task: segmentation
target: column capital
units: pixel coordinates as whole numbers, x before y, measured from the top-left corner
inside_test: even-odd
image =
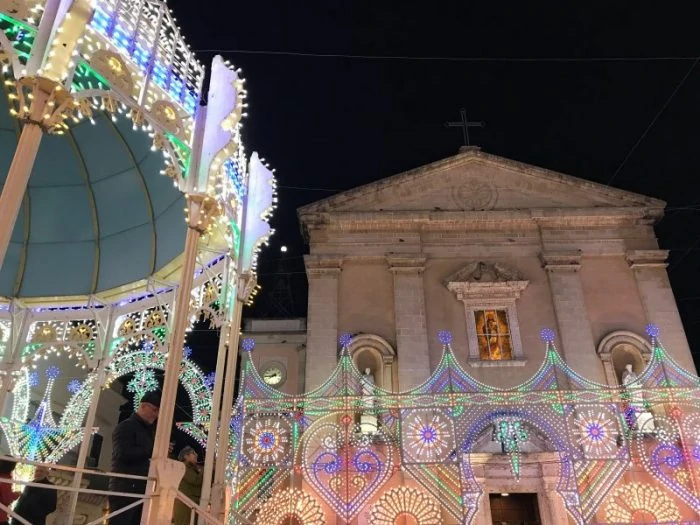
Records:
[[[222,209],[218,201],[209,195],[197,193],[198,194],[186,194],[187,203],[186,214],[186,219],[188,227],[202,234],[206,233],[208,229],[212,226],[214,220],[222,213]]]
[[[560,251],[548,251],[540,252],[540,259],[542,263],[542,267],[549,272],[577,272],[581,267],[581,259],[582,255],[580,250]]]
[[[420,273],[424,271],[427,258],[423,255],[417,254],[387,254],[386,259],[389,266],[389,271],[394,274],[401,273]]]
[[[40,76],[29,76],[18,79],[15,83],[16,96],[11,94],[11,98],[15,98],[17,103],[17,109],[11,110],[11,114],[24,123],[38,126],[46,133],[62,134],[68,127],[64,121],[69,117],[73,115],[78,105],[69,91],[56,81]]]
[[[304,258],[308,278],[327,276],[337,276],[342,270],[343,256],[325,255],[305,255]]]
[[[631,269],[660,268],[666,268],[668,265],[666,260],[670,251],[657,249],[658,250],[628,250],[626,253],[626,259]]]

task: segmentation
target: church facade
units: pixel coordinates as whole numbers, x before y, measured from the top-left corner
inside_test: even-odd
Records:
[[[409,524],[506,523],[690,523],[700,519],[700,418],[696,417],[698,379],[666,271],[666,251],[659,249],[653,226],[663,215],[664,202],[484,153],[477,148],[463,148],[457,155],[305,206],[297,212],[310,252],[305,259],[309,286],[306,350],[246,360],[240,464],[235,483],[266,492],[260,503],[238,505],[242,517],[275,524],[280,512],[297,523]],[[290,448],[271,457],[259,440],[263,433]],[[292,500],[310,511],[293,510]],[[282,403],[276,389],[288,394]]]

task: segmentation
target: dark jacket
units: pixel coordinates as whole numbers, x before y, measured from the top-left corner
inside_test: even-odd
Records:
[[[148,475],[150,461],[154,445],[154,426],[149,424],[136,414],[132,414],[130,417],[120,423],[113,431],[112,472],[143,476]],[[141,492],[145,490],[145,481],[121,478],[110,478],[109,488],[114,491],[127,492]]]
[[[24,490],[18,501],[14,510],[17,514],[34,525],[45,525],[47,516],[56,510],[57,502],[57,494],[56,490],[31,486],[27,486]],[[33,482],[49,485],[54,485],[46,478],[39,480]],[[20,521],[13,519],[11,525],[19,525]]]

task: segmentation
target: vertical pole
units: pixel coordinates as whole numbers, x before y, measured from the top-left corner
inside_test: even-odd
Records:
[[[96,367],[97,373],[92,385],[93,391],[91,403],[87,413],[83,435],[83,439],[80,445],[76,467],[79,469],[84,469],[90,444],[92,440],[92,432],[97,412],[102,386],[105,380],[105,371],[104,360],[101,358]],[[68,512],[68,518],[73,521],[79,495],[78,491],[71,494]],[[78,489],[81,484],[83,475],[82,471],[77,471],[74,476],[72,483],[72,487]]]
[[[223,522],[225,518],[224,491],[228,447],[230,435],[230,421],[232,416],[238,354],[238,348],[243,305],[243,297],[247,277],[239,276],[236,288],[236,298],[229,335],[226,374],[226,378],[221,408],[220,427],[218,450],[220,458],[216,465],[215,472],[211,513]]]
[[[226,317],[221,326],[216,365],[212,407],[205,454],[202,489],[200,501],[200,505],[206,509],[211,497],[211,485],[213,473],[214,461],[217,451],[217,442],[223,385],[225,381],[225,366],[227,361],[228,337],[231,329],[230,320],[230,312],[226,311]],[[225,269],[224,285],[222,289],[224,296],[224,304],[231,285],[232,260],[228,257]]]
[[[25,122],[0,197],[0,250],[0,269],[2,267],[22,201],[38,151],[43,132],[41,127],[33,122]],[[41,92],[45,102],[47,95]]]
[[[154,447],[148,477],[157,477],[157,485],[154,494],[152,484],[149,484],[149,491],[153,498],[145,504],[146,508],[143,514],[142,523],[152,525],[169,522],[169,517],[159,514],[161,505],[158,499],[162,495],[160,489],[164,486],[163,480],[158,478],[166,473],[170,439],[174,416],[174,412],[181,365],[186,327],[188,323],[190,301],[200,237],[207,229],[213,216],[220,211],[216,202],[208,196],[199,194],[191,194],[187,196],[188,203],[187,232],[183,257],[182,275],[176,297],[176,303],[165,371],[159,418],[154,443]]]

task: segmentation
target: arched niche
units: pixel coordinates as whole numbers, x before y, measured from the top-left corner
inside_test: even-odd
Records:
[[[598,345],[597,352],[603,364],[607,383],[611,386],[622,385],[621,378],[627,364],[632,364],[633,371],[640,376],[652,356],[652,347],[646,339],[632,332],[626,331],[615,331],[605,336]]]
[[[353,339],[348,348],[353,361],[362,374],[369,368],[374,378],[375,384],[380,388],[391,391],[397,391],[397,386],[396,353],[391,344],[382,337],[372,334],[358,334],[353,336]]]

